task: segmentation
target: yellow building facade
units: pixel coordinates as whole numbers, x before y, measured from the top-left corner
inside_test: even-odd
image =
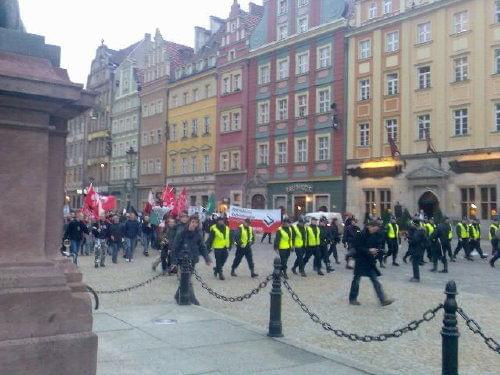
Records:
[[[215,67],[198,73],[193,73],[193,67],[185,67],[183,71],[175,72],[178,79],[170,85],[169,95],[168,129],[167,152],[167,175],[166,182],[180,191],[183,187],[187,187],[188,199],[188,204],[192,206],[207,205],[209,197],[215,190],[214,164],[215,150],[215,132],[217,108],[216,81]]]
[[[426,0],[412,2],[403,0],[364,0],[356,2],[354,14],[351,20],[352,31],[348,35],[348,103],[346,152],[347,186],[346,209],[362,219],[367,213],[380,214],[387,210],[393,212],[398,202],[412,214],[422,210],[428,216],[433,216],[438,209],[452,218],[471,216],[487,221],[496,213],[500,183],[500,0]]]

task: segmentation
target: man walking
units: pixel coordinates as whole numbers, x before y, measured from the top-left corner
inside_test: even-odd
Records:
[[[401,241],[398,224],[396,222],[396,218],[392,216],[390,222],[386,226],[386,239],[388,251],[384,257],[384,262],[386,262],[388,257],[392,255],[392,266],[400,266],[397,262],[397,258],[399,247]]]
[[[248,218],[240,225],[234,239],[234,242],[236,246],[236,252],[231,271],[231,276],[235,277],[237,276],[235,272],[236,269],[239,265],[243,257],[245,257],[247,261],[251,274],[252,279],[259,276],[255,273],[252,252],[252,246],[254,242],[254,236],[253,229],[250,224],[251,224],[251,220]]]
[[[492,251],[492,257],[489,262],[491,266],[491,267],[495,267],[495,264],[496,260],[500,258],[499,240],[500,234],[499,216],[497,216],[493,221],[490,226],[489,229],[489,239],[491,243]]]
[[[471,260],[469,250],[469,232],[467,228],[468,223],[466,218],[462,219],[464,220],[458,222],[456,226],[456,232],[458,240],[457,246],[454,251],[453,257],[456,261],[456,257],[461,249],[463,249],[465,253],[465,258]]]
[[[110,237],[110,244],[112,257],[112,261],[115,265],[117,262],[117,258],[120,247],[122,243],[122,229],[123,231],[122,225],[119,221],[119,217],[115,214],[112,219],[113,223],[111,224],[109,229]]]
[[[92,225],[92,233],[95,238],[95,246],[94,250],[95,256],[95,268],[101,267],[105,267],[105,262],[107,250],[107,242],[110,238],[109,224],[105,218],[102,214],[97,221]]]
[[[336,217],[334,217],[331,222],[330,225],[330,234],[331,242],[330,247],[328,252],[328,256],[333,255],[336,264],[340,264],[339,260],[338,259],[337,245],[340,241],[340,237],[338,225],[338,221]]]
[[[420,219],[414,219],[409,229],[408,234],[408,248],[410,256],[411,256],[413,276],[410,280],[412,282],[420,282],[420,270],[419,268],[421,264],[427,240],[426,236],[425,229],[420,226]]]
[[[313,270],[317,271],[318,275],[322,276],[324,275],[321,269],[321,259],[319,251],[320,239],[320,229],[317,224],[318,224],[318,218],[311,218],[311,224],[307,228],[307,241],[306,254],[304,258],[304,266],[306,265],[311,257],[314,257],[313,266]]]
[[[64,238],[70,240],[70,253],[73,257],[74,264],[77,264],[78,255],[84,233],[88,234],[89,230],[85,224],[83,220],[83,213],[78,213],[77,215],[72,217],[72,221],[68,223],[64,236]]]
[[[228,257],[228,254],[231,247],[230,238],[230,232],[229,227],[225,225],[224,221],[224,217],[221,216],[217,218],[217,223],[213,225],[210,229],[210,233],[207,242],[207,247],[213,250],[214,252],[216,263],[214,270],[214,275],[216,278],[218,275],[220,280],[225,280],[223,273],[223,268]]]
[[[354,242],[356,235],[361,231],[357,224],[357,219],[354,217],[349,217],[346,221],[342,240],[344,247],[348,250],[345,258],[346,262],[346,269],[354,269],[349,264],[350,259],[354,256],[355,250],[354,246]]]
[[[354,256],[355,260],[354,275],[349,295],[349,303],[352,305],[360,305],[360,302],[356,299],[358,298],[360,281],[363,276],[370,278],[378,298],[382,306],[390,305],[395,301],[392,299],[388,299],[385,295],[382,286],[377,278],[381,274],[376,265],[376,258],[378,251],[379,240],[375,235],[380,229],[380,225],[378,221],[370,221],[364,229],[355,236],[354,244],[355,252]]]
[[[126,252],[125,257],[127,262],[132,262],[135,249],[137,245],[138,236],[140,231],[140,225],[135,214],[136,213],[130,213],[128,220],[124,224],[123,236],[125,237],[126,245]]]
[[[142,238],[141,236],[143,251],[144,256],[149,256],[149,246],[152,245],[153,233],[154,228],[150,221],[150,220],[149,216],[144,216],[141,226]]]
[[[292,231],[290,225],[291,224],[289,218],[284,218],[282,224],[282,225],[277,231],[275,237],[274,244],[274,248],[278,253],[281,259],[282,273],[284,278],[288,280],[287,269],[287,262],[293,247],[292,238]]]
[[[481,239],[480,225],[478,220],[477,219],[472,221],[469,225],[469,255],[472,259],[472,251],[476,250],[479,255],[480,255],[481,259],[484,259],[488,257],[484,255],[480,245]]]
[[[296,259],[292,268],[292,272],[297,275],[296,269],[299,268],[300,275],[303,277],[306,277],[304,263],[305,251],[305,246],[307,242],[307,235],[306,228],[304,224],[304,218],[299,216],[298,223],[292,226],[292,238],[293,248],[295,249]]]
[[[319,262],[319,269],[321,269],[321,260],[325,263],[327,273],[333,272],[334,270],[330,263],[329,254],[328,248],[330,243],[332,242],[331,236],[331,232],[328,226],[328,219],[324,216],[319,220],[320,236],[320,244],[318,249],[320,261]]]
[[[430,272],[436,272],[438,268],[438,260],[441,260],[443,264],[443,269],[441,273],[448,273],[447,250],[452,248],[450,246],[449,233],[450,227],[448,218],[444,216],[444,221],[437,226],[436,230],[432,233],[431,238],[431,243],[433,254],[433,267]]]

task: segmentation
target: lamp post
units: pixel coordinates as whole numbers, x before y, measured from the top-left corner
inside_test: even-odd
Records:
[[[132,146],[126,151],[126,155],[127,163],[129,167],[129,178],[125,185],[126,186],[127,200],[127,211],[130,207],[132,190],[133,188],[133,178],[132,173],[135,162],[135,158],[137,154],[137,150],[136,152]]]

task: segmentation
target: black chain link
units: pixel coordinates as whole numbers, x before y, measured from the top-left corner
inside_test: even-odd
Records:
[[[271,274],[265,278],[262,282],[259,283],[257,287],[251,290],[251,291],[240,296],[233,297],[231,296],[225,296],[215,291],[211,288],[208,285],[196,271],[194,268],[190,267],[192,273],[194,277],[208,293],[217,298],[222,300],[226,302],[241,302],[247,299],[249,299],[253,296],[259,293],[261,290],[266,288],[268,284],[272,279],[273,275]]]
[[[293,299],[300,307],[310,317],[313,322],[321,325],[325,330],[333,332],[337,337],[346,338],[352,341],[357,341],[369,343],[370,342],[383,342],[390,338],[397,338],[408,332],[416,330],[424,321],[428,322],[435,318],[437,312],[444,306],[440,303],[437,307],[428,310],[424,313],[422,318],[418,320],[414,320],[404,327],[397,329],[390,333],[384,333],[377,335],[361,335],[354,333],[349,333],[340,329],[336,329],[329,323],[321,319],[317,314],[313,313],[294,291],[286,279],[282,279],[283,283]]]
[[[93,290],[98,294],[114,294],[126,292],[134,290],[144,286],[151,283],[156,280],[162,276],[162,274],[158,274],[144,281],[129,287],[121,288],[113,290]]]
[[[467,326],[473,333],[481,336],[488,347],[492,350],[498,354],[500,354],[500,346],[498,342],[491,337],[486,336],[483,332],[482,329],[478,323],[467,315],[462,308],[458,308],[457,311],[460,316],[465,320]]]

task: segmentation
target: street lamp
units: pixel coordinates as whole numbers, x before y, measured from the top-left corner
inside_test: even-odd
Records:
[[[126,183],[127,203],[127,211],[130,207],[130,200],[131,202],[130,196],[132,192],[133,185],[133,181],[132,172],[135,162],[135,158],[137,154],[137,150],[136,152],[132,146],[126,151],[126,157],[127,163],[129,167],[129,179]]]

